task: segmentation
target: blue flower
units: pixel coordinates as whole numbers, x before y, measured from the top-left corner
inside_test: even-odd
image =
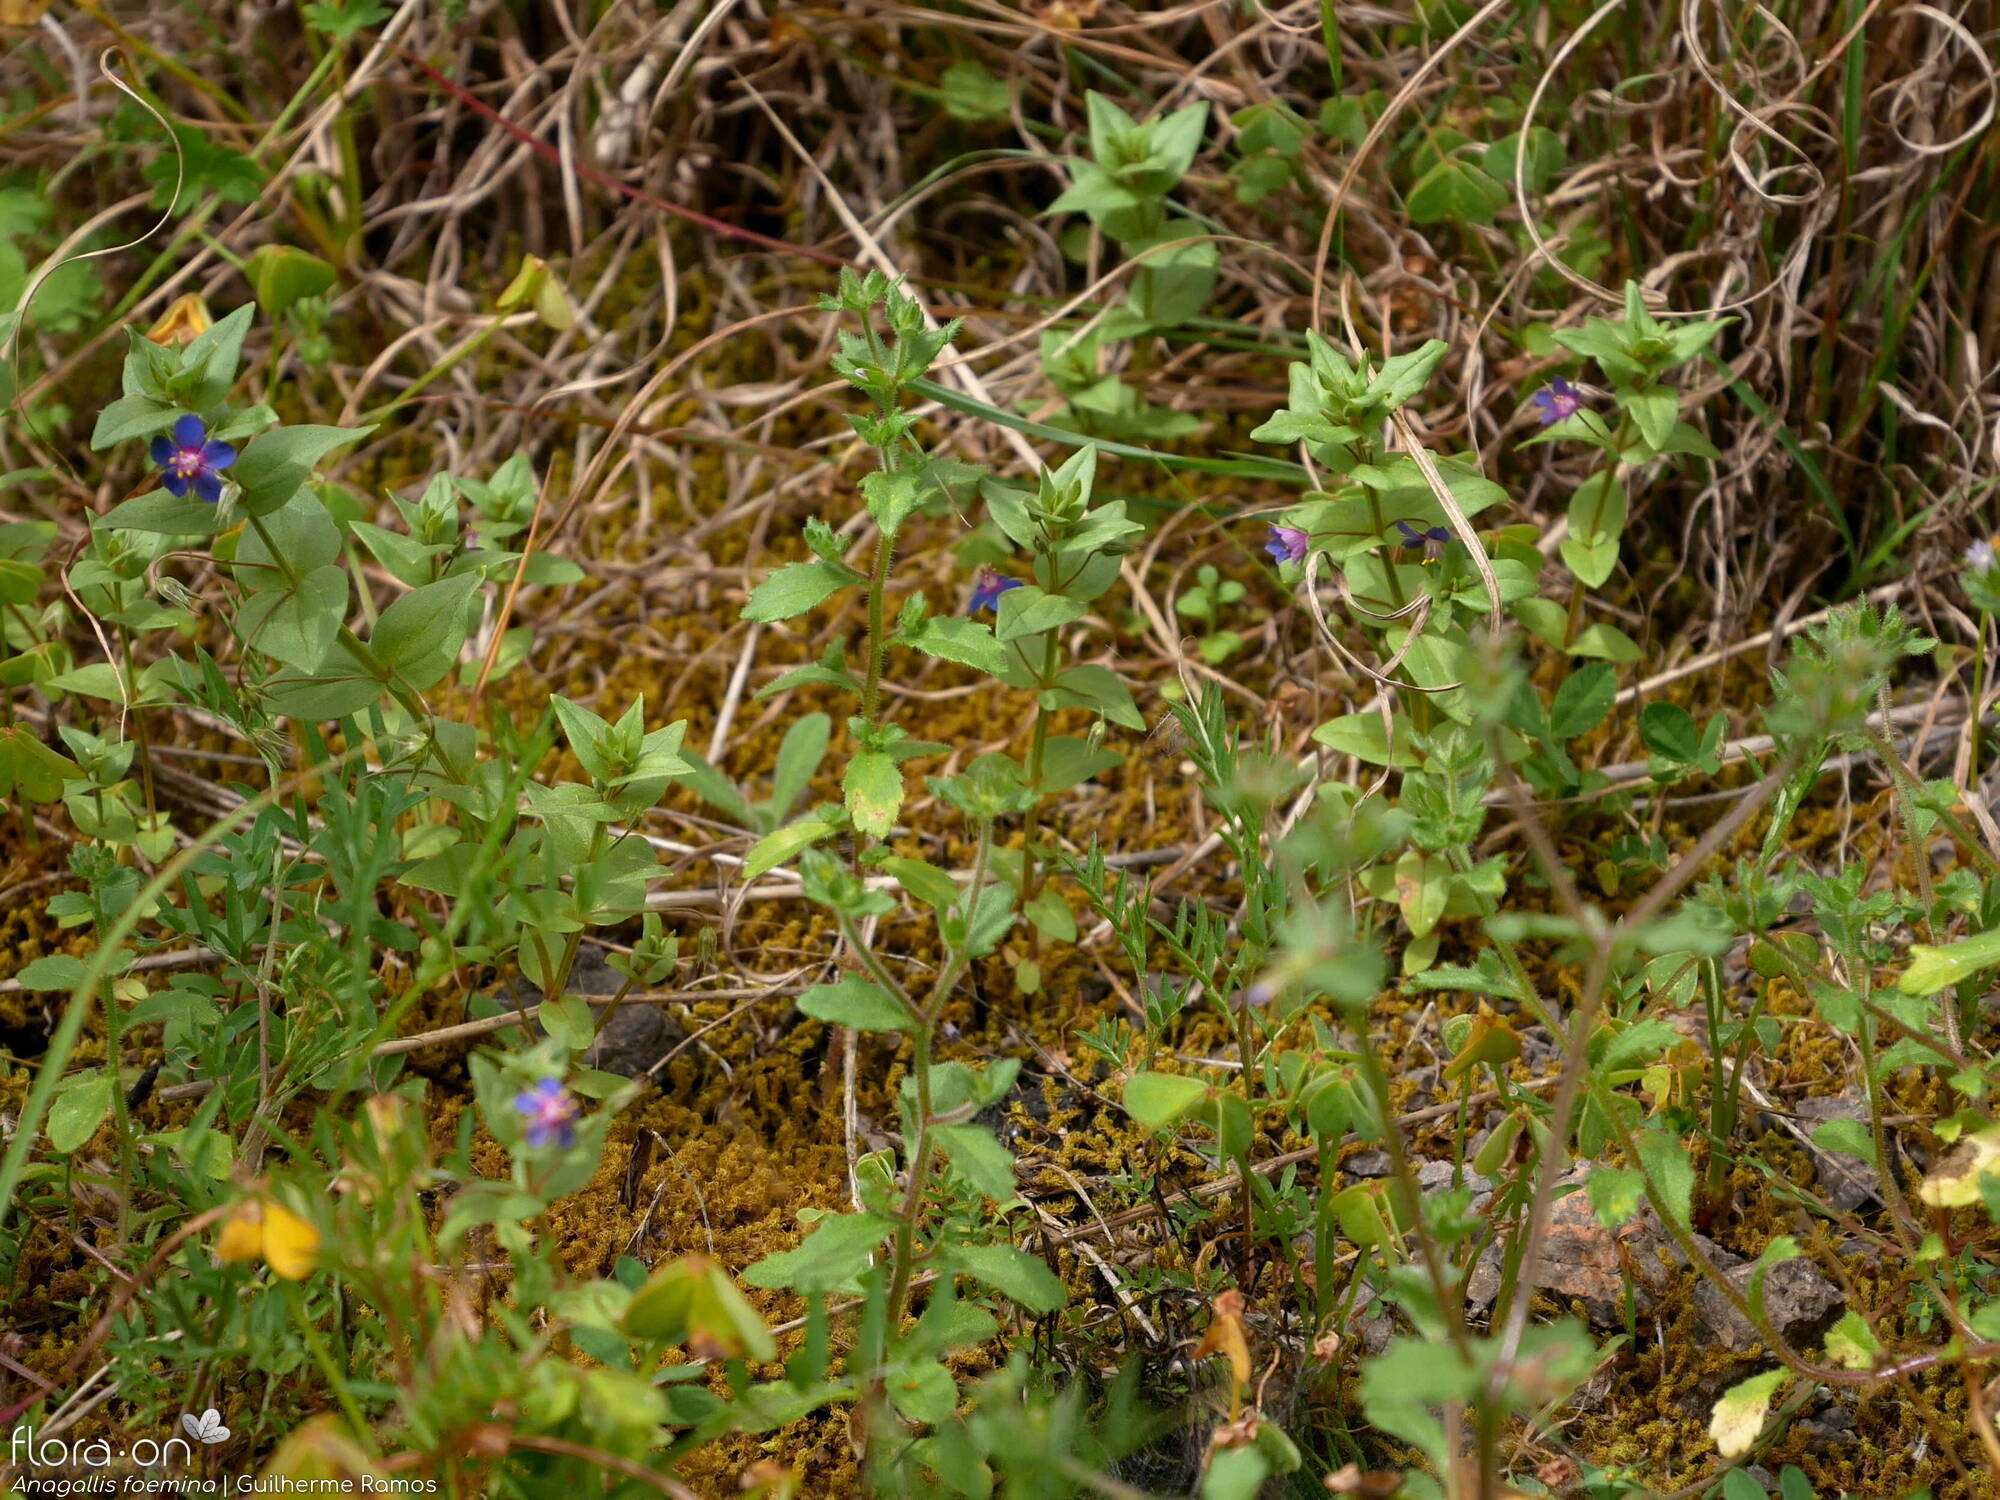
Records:
[[[1394,523],[1404,536],[1399,545],[1411,550],[1423,550],[1434,544],[1441,545],[1450,542],[1452,535],[1448,528],[1441,526],[1418,528],[1406,520],[1399,519]]]
[[[1301,528],[1272,523],[1265,549],[1276,563],[1301,562],[1305,558],[1309,545],[1309,534]]]
[[[172,437],[158,436],[152,440],[151,459],[163,469],[162,484],[172,495],[183,498],[191,487],[200,500],[213,504],[219,500],[222,488],[220,472],[235,463],[238,451],[230,443],[208,440],[206,426],[198,416],[188,412],[177,419],[172,430]]]
[[[576,1100],[557,1078],[543,1078],[533,1089],[519,1093],[513,1102],[514,1108],[526,1122],[526,1138],[529,1146],[538,1148],[554,1144],[567,1148],[574,1144],[575,1136],[574,1124],[578,1111]]]
[[[1021,586],[1021,581],[1002,574],[989,566],[981,565],[975,577],[975,586],[967,612],[974,615],[986,609],[992,609],[997,615],[997,607],[1000,596],[1010,590]]]
[[[1565,378],[1558,376],[1532,397],[1532,403],[1537,409],[1537,419],[1544,427],[1576,415],[1583,407],[1583,393]]]

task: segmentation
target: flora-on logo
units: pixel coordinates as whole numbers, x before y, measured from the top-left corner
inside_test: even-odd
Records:
[[[183,1429],[192,1437],[204,1444],[211,1445],[224,1441],[231,1435],[230,1429],[222,1425],[219,1410],[211,1407],[198,1416],[182,1413],[180,1420]]]

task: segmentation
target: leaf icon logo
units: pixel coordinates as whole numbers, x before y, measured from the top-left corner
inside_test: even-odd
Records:
[[[222,1442],[230,1436],[230,1429],[222,1425],[219,1410],[211,1407],[198,1416],[183,1413],[180,1419],[183,1429],[192,1437],[204,1444],[211,1445]]]

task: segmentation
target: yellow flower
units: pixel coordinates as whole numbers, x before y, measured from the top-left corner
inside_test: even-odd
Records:
[[[313,1226],[274,1201],[264,1198],[251,1198],[240,1203],[225,1224],[217,1246],[217,1257],[225,1263],[262,1259],[283,1279],[295,1281],[304,1279],[314,1267],[320,1235]]]
[[[196,293],[188,293],[177,299],[147,333],[147,338],[160,345],[184,345],[211,327],[211,318],[204,300]]]

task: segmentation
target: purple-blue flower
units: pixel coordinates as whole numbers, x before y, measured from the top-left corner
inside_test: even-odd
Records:
[[[151,459],[163,469],[162,484],[175,497],[185,496],[191,487],[200,500],[213,504],[219,500],[222,488],[220,472],[236,462],[237,450],[230,443],[208,440],[206,426],[198,416],[188,412],[177,419],[172,430],[172,437],[156,436],[151,443]]]
[[[529,1146],[538,1148],[556,1144],[566,1148],[574,1144],[575,1136],[574,1124],[578,1111],[577,1101],[557,1078],[543,1078],[535,1087],[516,1096],[513,1106],[526,1122],[526,1138]]]
[[[1395,524],[1402,534],[1401,546],[1411,550],[1422,550],[1433,544],[1441,545],[1449,542],[1452,535],[1448,528],[1441,526],[1422,528],[1416,527],[1406,520],[1398,519]]]
[[[970,602],[968,613],[975,615],[983,610],[992,609],[997,615],[997,607],[1000,596],[1010,590],[1021,586],[1021,581],[1007,576],[988,566],[982,564],[975,577],[975,586]]]
[[[1301,528],[1273,523],[1269,527],[1270,535],[1264,548],[1276,563],[1299,562],[1305,558],[1309,545],[1309,534]]]
[[[1576,415],[1583,407],[1583,393],[1565,378],[1558,376],[1532,397],[1532,403],[1537,409],[1537,419],[1544,427]]]

